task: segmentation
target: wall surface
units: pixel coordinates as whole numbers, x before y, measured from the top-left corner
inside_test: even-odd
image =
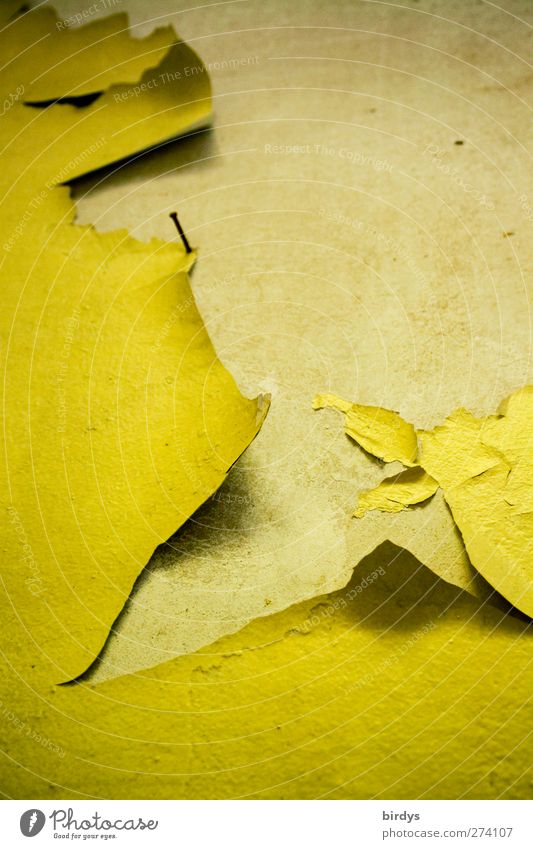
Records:
[[[14,773],[7,793],[96,796],[472,798],[525,797],[532,791],[526,737],[531,725],[526,674],[530,651],[528,623],[451,587],[419,561],[461,556],[461,543],[444,503],[418,511],[396,535],[419,559],[384,542],[392,533],[383,521],[365,526],[364,535],[351,515],[358,493],[390,473],[345,438],[337,414],[312,410],[313,395],[325,391],[396,410],[419,427],[433,426],[461,405],[480,415],[494,412],[504,396],[532,380],[530,293],[533,209],[530,160],[531,34],[528,2],[339,2],[260,0],[199,4],[104,2],[91,15],[127,10],[139,36],[170,22],[203,59],[213,80],[213,128],[75,185],[79,221],[103,230],[126,226],[139,239],[175,237],[168,213],[175,209],[200,257],[192,277],[193,291],[217,352],[246,395],[271,392],[272,406],[263,429],[218,493],[151,559],[116,625],[101,659],[79,689],[58,693],[59,729],[66,758],[40,753],[45,762]],[[86,2],[55,2],[65,18],[88,9]],[[120,725],[112,713],[121,704]]]

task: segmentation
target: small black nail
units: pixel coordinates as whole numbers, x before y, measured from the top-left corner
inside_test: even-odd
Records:
[[[187,238],[179,221],[178,217],[177,212],[170,213],[170,218],[173,220],[185,248],[186,253],[188,254],[192,252],[192,248],[191,248]]]

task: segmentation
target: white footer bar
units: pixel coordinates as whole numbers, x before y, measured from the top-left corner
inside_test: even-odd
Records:
[[[455,847],[499,847],[503,849],[529,849],[533,848],[532,804],[524,801],[165,801],[158,800],[130,801],[81,801],[9,800],[0,803],[1,845],[8,847],[23,846],[42,847],[68,845],[134,847],[178,847],[182,849],[324,849],[373,849],[377,847],[408,847],[412,849]]]

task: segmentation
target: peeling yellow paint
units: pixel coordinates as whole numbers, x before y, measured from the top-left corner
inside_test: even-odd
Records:
[[[530,642],[526,623],[479,602],[440,580],[408,554],[386,544],[357,566],[347,587],[251,623],[247,628],[202,650],[146,671],[93,686],[85,684],[47,689],[36,695],[8,669],[3,672],[1,700],[10,686],[16,715],[0,722],[2,791],[18,798],[425,798],[529,798],[531,769],[528,735],[532,719],[529,682]],[[16,728],[17,716],[26,722],[22,730]]]
[[[415,466],[405,470],[398,475],[385,479],[375,488],[362,493],[359,497],[357,508],[354,513],[354,517],[361,518],[370,510],[379,510],[391,513],[401,512],[405,507],[423,502],[435,494],[438,488],[438,483],[420,467]]]
[[[533,616],[533,513],[531,506],[533,479],[533,387],[525,387],[512,395],[501,407],[498,415],[478,420],[461,410],[449,417],[441,427],[429,432],[420,432],[421,462],[442,488],[455,520],[460,529],[471,561],[488,582],[510,602],[529,616]]]
[[[384,480],[376,488],[361,494],[355,516],[361,518],[370,510],[396,512],[431,497],[440,486],[463,538],[471,563],[491,586],[519,610],[533,617],[533,511],[532,507],[533,457],[532,433],[533,413],[533,387],[525,387],[512,395],[501,405],[498,415],[478,419],[462,408],[452,413],[443,424],[430,431],[418,431],[420,450],[416,458],[421,468],[406,470],[401,476]],[[352,428],[350,434],[359,444],[379,458],[392,457],[399,459],[397,435],[412,426],[399,424],[396,432],[390,433],[389,442],[380,422],[396,422],[399,416],[384,410],[374,418],[378,423],[375,437],[368,437],[365,428]],[[315,406],[340,406],[333,395],[333,401]],[[354,407],[342,401],[347,416]],[[374,409],[369,407],[368,418],[370,428]]]
[[[5,352],[2,500],[4,527],[2,548],[3,620],[12,605],[23,628],[24,638],[15,640],[6,632],[4,652],[21,674],[41,683],[67,681],[83,672],[98,653],[135,580],[157,546],[166,539],[218,488],[230,467],[258,432],[268,404],[244,398],[215,354],[191,292],[187,272],[195,257],[181,246],[154,239],[140,244],[122,230],[99,235],[93,228],[73,225],[75,209],[64,181],[185,132],[207,120],[211,110],[206,72],[181,82],[184,65],[200,59],[166,30],[140,42],[124,30],[124,16],[69,34],[50,76],[41,73],[50,63],[50,48],[63,37],[49,8],[16,17],[1,33],[1,52],[10,58],[0,78],[0,88],[6,95],[15,81],[24,89],[24,98],[14,101],[2,119],[1,218],[3,245],[1,270],[3,301],[1,332]],[[121,63],[97,77],[100,83],[113,84],[101,98],[81,109],[64,103],[36,109],[23,103],[28,98],[43,97],[71,92],[70,85],[103,67],[115,45],[125,64],[127,82],[171,67],[173,76],[158,88],[145,87],[125,99]],[[75,57],[62,61],[73,47],[88,48],[87,62],[77,66]]]
[[[45,5],[38,14],[28,14],[21,21],[24,31],[25,46],[33,45],[26,54],[31,65],[32,73],[25,80],[25,101],[34,102],[80,97],[105,91],[115,84],[138,85],[147,69],[155,68],[165,58],[170,46],[176,44],[176,34],[170,26],[160,27],[140,42],[130,34],[127,14],[119,13],[90,22],[82,27],[69,28],[51,7]],[[16,61],[20,45],[16,33],[18,26],[16,22],[11,29],[14,35],[5,46],[5,57]],[[19,71],[13,67],[5,81],[20,80]],[[201,68],[201,62],[189,48],[184,46],[192,60]],[[45,50],[38,42],[44,40]],[[175,71],[179,73],[182,69],[176,65]],[[199,80],[194,80],[193,87],[198,85]],[[191,85],[191,94],[196,93]],[[208,77],[205,72],[204,76],[207,83]]]
[[[417,454],[417,442],[415,428],[396,413],[379,407],[353,404],[331,394],[324,394],[316,397],[313,403],[315,409],[330,407],[345,413],[345,432],[368,452],[386,462],[400,461],[407,466],[414,465]]]

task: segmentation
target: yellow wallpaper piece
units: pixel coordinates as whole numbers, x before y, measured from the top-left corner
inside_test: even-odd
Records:
[[[0,77],[0,84],[6,98],[12,97],[14,108],[7,109],[3,117],[5,138],[28,144],[23,178],[34,179],[27,171],[36,168],[47,186],[63,183],[207,125],[211,116],[211,88],[208,73],[193,50],[178,39],[171,29],[160,30],[145,39],[134,39],[122,26],[124,16],[115,16],[106,39],[93,42],[101,24],[96,24],[74,30],[76,43],[82,41],[93,50],[87,60],[95,56],[95,46],[105,57],[99,61],[107,63],[115,50],[128,52],[131,60],[125,69],[122,64],[110,66],[102,80],[109,85],[96,100],[83,108],[67,103],[43,116],[41,108],[20,110],[22,103],[48,102],[58,97],[58,91],[42,74],[43,69],[50,66],[50,41],[69,37],[70,33],[57,30],[54,23],[56,15],[48,8],[40,8],[15,18],[0,34],[0,48],[6,59]],[[93,70],[81,61],[61,61],[52,67],[58,79],[63,78],[63,96],[73,97],[71,90]],[[41,136],[38,148],[32,142],[37,130]],[[32,45],[30,50],[21,50],[20,45]]]
[[[420,447],[418,455],[419,469],[408,469],[399,477],[387,479],[371,490],[361,494],[355,516],[361,519],[370,509],[396,513],[429,497],[440,487],[462,536],[471,563],[489,584],[509,602],[529,616],[533,616],[533,511],[532,506],[533,462],[532,457],[533,387],[525,387],[512,395],[501,405],[498,415],[478,419],[465,409],[458,409],[441,425],[430,431],[418,431]],[[397,432],[391,434],[389,444],[380,422],[400,418],[384,409],[381,416],[376,416],[378,424],[374,448],[364,432],[364,447],[380,459],[385,456],[397,458]],[[460,566],[457,576],[452,568],[448,578],[464,588],[464,568]],[[314,406],[334,406],[342,410],[334,395],[332,401]],[[341,402],[346,413],[353,408],[346,402]]]
[[[324,394],[316,397],[313,403],[314,409],[333,408],[345,413],[345,432],[369,453],[387,462],[398,461],[409,467],[415,463],[417,454],[417,442],[415,428],[396,413],[379,407],[352,404],[332,394]]]
[[[533,485],[532,460],[533,386],[518,390],[504,402],[497,415],[478,420],[463,411],[459,411],[448,418],[442,427],[420,434],[422,464],[439,482],[457,524],[461,531],[469,557],[476,568],[507,600],[527,615],[533,616],[533,511],[531,507],[531,490]]]
[[[369,510],[362,518],[355,522],[351,521],[348,537],[348,549],[356,562],[376,548],[376,539],[380,541],[386,540],[408,551],[440,578],[462,589],[484,602],[488,602],[504,609],[509,607],[473,566],[469,559],[460,533],[454,521],[442,491],[438,488],[434,495],[424,502],[412,505],[410,509],[392,513],[385,512],[380,509]]]
[[[140,42],[130,34],[127,15],[122,12],[87,23],[83,27],[69,28],[52,7],[44,6],[38,15],[31,14],[21,22],[24,28],[26,43],[37,45],[29,51],[33,74],[27,83],[24,98],[31,102],[54,100],[67,97],[72,98],[103,92],[115,84],[137,84],[147,68],[156,67],[164,58],[171,46],[176,44],[176,35],[171,26],[159,27]],[[200,61],[190,48],[185,48],[189,51],[192,66],[201,66]],[[17,43],[10,41],[10,48],[14,58],[17,54]],[[40,38],[46,47],[46,52],[41,49]],[[207,72],[201,75],[207,79]]]
[[[443,489],[448,490],[458,486],[468,479],[480,476],[501,462],[502,457],[483,442],[482,435],[485,420],[476,419],[468,410],[459,409],[446,418],[443,424],[430,431],[420,431],[420,463],[431,475],[435,469],[434,475]]]
[[[202,650],[143,672],[93,686],[85,684],[44,689],[38,696],[5,667],[0,680],[0,769],[3,793],[18,798],[395,798],[529,798],[532,765],[528,737],[532,717],[528,668],[531,650],[527,623],[480,603],[440,580],[408,554],[386,544],[357,566],[347,587],[253,622],[247,628]]]
[[[506,502],[514,507],[516,513],[524,513],[533,512],[533,434],[529,423],[533,404],[533,387],[526,386],[503,401],[498,410],[498,415],[487,420],[484,424],[482,438],[484,444],[503,454],[513,466],[506,482],[504,497]]]
[[[100,234],[91,227],[73,225],[75,209],[64,181],[184,133],[210,117],[207,73],[184,85],[179,81],[184,62],[199,61],[190,49],[179,43],[169,48],[159,67],[174,68],[172,81],[157,88],[145,88],[126,99],[114,99],[125,87],[116,85],[90,106],[55,105],[36,109],[15,98],[1,121],[2,165],[0,172],[2,251],[0,271],[4,306],[0,320],[4,359],[3,401],[5,416],[2,461],[2,614],[5,657],[34,686],[70,680],[82,673],[97,655],[135,580],[157,546],[166,539],[219,487],[227,472],[259,430],[268,402],[246,399],[217,358],[192,296],[187,272],[195,258],[176,243],[135,241],[124,230]],[[1,48],[10,48],[12,59],[0,77],[0,89],[7,95],[14,83],[24,88],[50,59],[48,39],[36,39],[37,33],[55,26],[48,10],[37,10],[18,18],[0,34]],[[107,59],[116,39],[129,55],[128,73],[153,67],[153,40],[135,40],[118,28],[107,44]],[[73,35],[76,44],[91,43],[98,28],[90,27]],[[67,92],[73,78],[66,62],[64,84]],[[15,638],[8,614],[14,615],[20,629]],[[121,79],[117,68],[105,81]]]
[[[472,566],[460,535],[454,526],[448,506],[438,491],[438,484],[418,466],[413,464],[418,461],[418,442],[415,428],[398,414],[378,407],[353,404],[327,392],[316,397],[313,403],[314,410],[329,407],[346,413],[345,432],[370,453],[385,462],[401,461],[408,468],[394,476],[382,480],[377,486],[362,492],[353,515],[359,519],[348,532],[347,548],[356,564],[386,539],[407,550],[433,570],[436,575],[481,599],[502,607],[502,601],[492,587]],[[406,506],[417,507],[405,512]]]
[[[380,510],[385,512],[394,513],[402,511],[405,507],[420,503],[434,495],[438,488],[438,483],[420,467],[415,466],[407,469],[397,475],[385,479],[374,489],[361,493],[358,500],[358,506],[354,513],[354,517],[361,518],[370,510]]]
[[[13,16],[21,10],[22,6],[20,0],[5,0],[0,6],[0,23],[3,24],[8,23]]]

